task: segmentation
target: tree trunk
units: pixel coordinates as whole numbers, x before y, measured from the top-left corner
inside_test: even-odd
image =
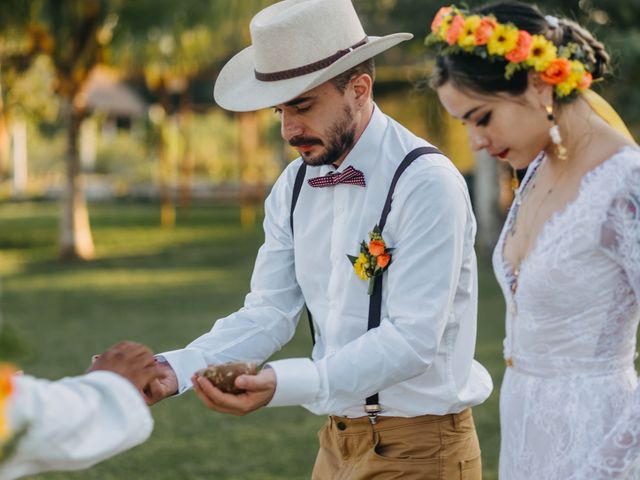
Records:
[[[188,91],[181,96],[181,110],[179,116],[180,129],[184,144],[180,166],[179,195],[179,204],[181,208],[185,209],[191,204],[192,196],[192,187],[194,164],[195,163],[192,143],[192,107]]]
[[[175,227],[176,219],[175,207],[171,190],[171,171],[172,169],[169,154],[169,146],[170,136],[168,131],[169,127],[167,117],[160,123],[160,137],[158,157],[158,179],[161,208],[160,215],[161,228],[171,228]]]
[[[7,174],[8,167],[10,146],[9,142],[8,123],[6,114],[4,110],[4,106],[2,96],[2,89],[0,84],[0,185]]]
[[[81,123],[80,132],[80,163],[83,172],[95,172],[97,154],[98,134],[98,126],[95,118],[87,118]]]
[[[84,190],[84,184],[81,172],[78,148],[78,138],[82,115],[72,107],[71,101],[67,99],[63,103],[62,107],[67,129],[66,183],[62,204],[62,214],[60,230],[60,258],[65,259],[91,259],[94,255],[94,246]]]
[[[24,198],[27,192],[28,174],[27,139],[27,126],[25,121],[14,119],[11,128],[12,159],[13,173],[13,195],[17,198]]]
[[[499,236],[502,215],[500,209],[500,182],[497,161],[491,156],[484,151],[476,155],[475,173],[474,204],[478,225],[477,245],[480,251],[489,256]]]

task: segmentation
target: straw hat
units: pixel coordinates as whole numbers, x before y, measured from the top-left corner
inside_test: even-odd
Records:
[[[233,57],[223,68],[216,81],[214,89],[214,100],[223,108],[234,111],[252,111],[284,103],[346,71],[364,61],[412,37],[410,33],[398,33],[381,37],[372,37],[366,35],[350,0],[284,0],[264,9],[253,18],[250,25],[252,44]]]

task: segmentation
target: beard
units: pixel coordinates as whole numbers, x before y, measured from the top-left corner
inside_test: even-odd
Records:
[[[344,106],[341,116],[326,130],[326,141],[322,141],[321,138],[300,136],[292,138],[289,142],[292,147],[303,145],[321,145],[325,147],[316,157],[302,155],[302,159],[308,166],[318,166],[331,164],[338,160],[343,154],[352,148],[355,138],[356,127],[351,109],[347,106]]]

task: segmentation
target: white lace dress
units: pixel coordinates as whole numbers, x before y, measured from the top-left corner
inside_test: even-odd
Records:
[[[577,197],[545,224],[536,244],[515,275],[502,254],[505,237],[515,217],[519,199],[543,159],[539,156],[530,167],[510,212],[493,256],[493,265],[507,303],[505,353],[508,365],[501,389],[501,433],[500,480],[640,479],[640,391],[634,365],[637,329],[640,316],[640,149],[627,146],[583,177]]]

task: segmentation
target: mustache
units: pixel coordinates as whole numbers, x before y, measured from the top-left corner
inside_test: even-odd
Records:
[[[319,145],[323,145],[323,143],[319,138],[313,137],[297,136],[289,140],[289,145],[293,147],[305,145],[312,145],[316,144]]]

